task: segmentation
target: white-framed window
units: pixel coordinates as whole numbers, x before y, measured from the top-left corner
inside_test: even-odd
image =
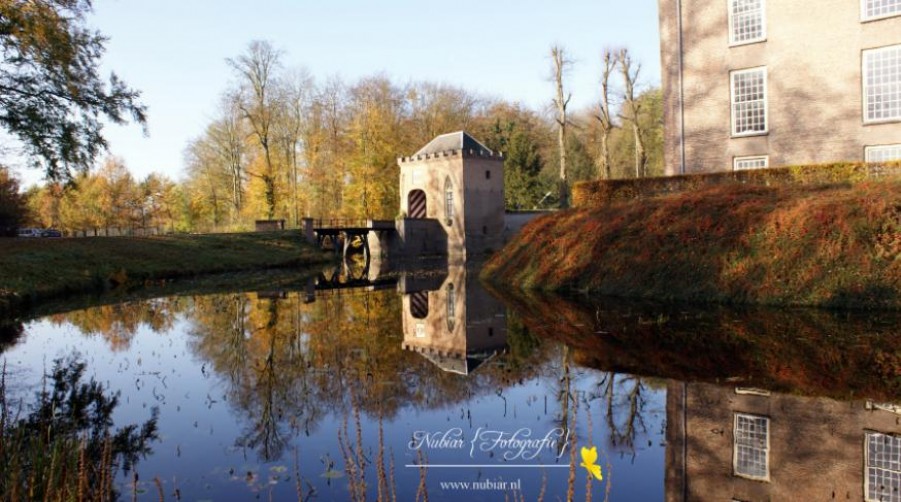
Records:
[[[765,134],[768,130],[767,117],[767,67],[760,67],[730,72],[732,120],[732,136],[744,136]]]
[[[867,146],[865,149],[865,162],[882,162],[897,161],[901,160],[901,144],[892,144],[890,145]]]
[[[877,49],[863,50],[862,58],[864,122],[868,123],[901,120],[901,44]]]
[[[734,436],[733,459],[734,475],[759,480],[769,480],[769,418],[762,416],[740,413],[736,413],[734,420]]]
[[[761,169],[769,167],[768,160],[768,156],[763,155],[761,156],[752,156],[734,157],[733,162],[733,166],[735,171],[744,170]]]
[[[876,432],[866,432],[865,483],[865,497],[867,501],[892,502],[901,502],[901,438]]]
[[[866,21],[901,15],[901,0],[861,0],[861,14],[862,20]]]
[[[765,0],[727,0],[729,4],[729,21],[730,45],[738,45],[762,41],[766,39]]]

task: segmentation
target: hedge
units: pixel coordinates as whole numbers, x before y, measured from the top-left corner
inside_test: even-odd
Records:
[[[734,183],[750,185],[775,186],[850,183],[854,183],[869,179],[901,175],[901,161],[882,163],[845,162],[829,164],[793,166],[753,170],[734,171],[649,178],[585,181],[576,183],[572,190],[573,207],[587,209],[602,207],[614,201],[639,199],[698,190],[705,187]]]

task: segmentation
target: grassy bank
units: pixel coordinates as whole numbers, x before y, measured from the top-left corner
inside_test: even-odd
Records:
[[[532,222],[488,262],[482,274],[492,283],[547,290],[579,290],[615,296],[671,300],[867,308],[901,308],[901,179],[812,186],[749,186],[736,183],[702,188],[692,192],[648,199],[616,202],[593,209],[570,210],[540,218]]]
[[[71,294],[100,291],[114,287],[207,274],[304,265],[323,262],[327,257],[309,244],[296,232],[182,235],[147,237],[107,237],[72,239],[0,239],[0,312]]]

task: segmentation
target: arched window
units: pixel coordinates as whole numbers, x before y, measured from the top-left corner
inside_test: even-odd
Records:
[[[454,285],[452,283],[447,285],[446,290],[446,311],[448,331],[454,331],[455,319],[456,301]]]
[[[454,215],[454,201],[453,186],[450,177],[447,177],[445,181],[445,204],[446,222],[449,226],[453,223]]]

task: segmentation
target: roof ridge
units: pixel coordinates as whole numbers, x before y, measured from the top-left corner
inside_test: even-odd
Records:
[[[484,155],[492,155],[495,153],[465,130],[460,130],[438,135],[430,141],[413,155],[415,156],[431,154],[457,150],[465,151],[470,150],[477,150]]]

